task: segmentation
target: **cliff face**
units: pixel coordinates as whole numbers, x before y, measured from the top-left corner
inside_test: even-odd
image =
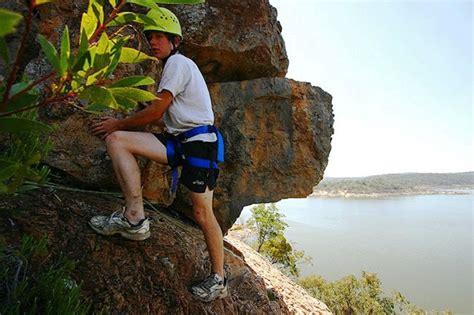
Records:
[[[283,78],[287,70],[288,60],[281,35],[281,28],[276,18],[276,11],[266,0],[233,2],[212,0],[201,5],[172,7],[182,21],[185,39],[181,50],[196,61],[201,67],[209,86],[216,116],[216,124],[225,136],[226,158],[215,194],[215,211],[223,231],[229,229],[240,213],[243,206],[256,203],[277,201],[284,198],[307,196],[322,178],[331,147],[330,143],[333,132],[333,120],[331,96],[321,89],[308,84]],[[69,174],[88,187],[118,187],[103,143],[87,132],[92,118],[76,110],[66,109],[62,104],[44,111],[44,118],[59,126],[54,136],[55,148],[47,162],[52,166]],[[143,166],[144,195],[150,200],[168,207],[173,201],[169,196],[169,168],[144,161]],[[78,21],[77,17],[66,14],[60,16],[45,12],[44,17],[51,16],[49,22],[41,21],[42,28],[52,37],[56,37],[62,23],[69,22],[73,37],[78,35],[74,27]],[[118,70],[117,76],[155,73],[159,81],[158,64],[148,64],[123,67]],[[181,187],[172,207],[189,214],[190,209],[186,191]],[[65,12],[76,12],[82,5],[76,2],[69,4],[72,9],[67,10],[65,1],[58,10]],[[43,71],[37,60],[28,66],[32,73]]]

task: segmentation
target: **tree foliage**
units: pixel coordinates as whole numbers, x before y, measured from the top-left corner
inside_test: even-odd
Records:
[[[412,304],[399,292],[395,292],[389,297],[384,295],[381,283],[376,274],[367,272],[362,272],[362,277],[359,279],[353,275],[347,276],[338,281],[332,282],[327,281],[320,276],[310,276],[299,280],[299,284],[312,296],[322,301],[330,308],[333,313],[346,315],[355,314],[409,314],[418,315],[427,314],[427,312]],[[448,311],[446,312],[436,312],[436,314],[452,314]]]
[[[268,205],[262,204],[254,206],[251,210],[252,216],[248,223],[251,228],[257,232],[257,251],[260,252],[262,247],[265,242],[277,236],[278,235],[282,235],[286,227],[288,226],[283,220],[284,215],[280,213],[276,205],[272,203]]]
[[[278,265],[279,268],[293,276],[298,277],[299,275],[299,270],[297,267],[297,263],[302,262],[308,262],[310,261],[309,257],[305,256],[304,251],[294,249],[283,234],[279,234],[274,237],[263,243],[261,248],[261,252],[269,258],[272,263]]]
[[[310,259],[305,256],[303,251],[295,250],[284,235],[284,229],[288,226],[283,220],[284,215],[280,213],[276,205],[272,203],[268,205],[262,204],[257,205],[252,208],[252,216],[247,223],[251,229],[255,231],[257,235],[256,251],[266,256],[272,263],[276,265],[283,271],[293,276],[299,276],[299,271],[297,267],[297,262],[306,261]]]

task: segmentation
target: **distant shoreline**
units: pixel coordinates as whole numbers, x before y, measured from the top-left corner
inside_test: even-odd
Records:
[[[472,194],[473,187],[468,187],[464,188],[456,189],[441,190],[429,190],[409,191],[386,193],[358,193],[339,191],[340,192],[316,191],[309,195],[308,197],[313,198],[335,198],[358,199],[373,199],[391,197],[417,196],[428,195],[467,195]]]
[[[448,173],[444,174],[436,173],[413,173],[395,174],[377,175],[365,177],[327,178],[323,179],[317,186],[313,188],[313,192],[309,197],[328,198],[378,198],[404,196],[427,195],[452,195],[471,194],[474,189],[474,172],[466,172],[462,173]]]

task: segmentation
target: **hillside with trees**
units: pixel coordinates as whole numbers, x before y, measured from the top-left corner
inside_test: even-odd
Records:
[[[374,197],[387,196],[410,195],[439,194],[465,194],[470,192],[474,187],[474,172],[465,172],[461,173],[411,173],[378,175],[365,177],[341,178],[325,178],[319,185],[315,187],[311,196],[320,197]]]

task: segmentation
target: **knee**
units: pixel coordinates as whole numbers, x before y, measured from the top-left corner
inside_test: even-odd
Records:
[[[114,132],[107,136],[107,137],[105,140],[106,145],[108,149],[115,147],[121,146],[123,137],[123,132],[121,131],[114,131]]]
[[[209,221],[209,218],[212,214],[213,216],[212,210],[204,206],[194,206],[193,209],[193,214],[194,218],[199,225],[202,225]]]

